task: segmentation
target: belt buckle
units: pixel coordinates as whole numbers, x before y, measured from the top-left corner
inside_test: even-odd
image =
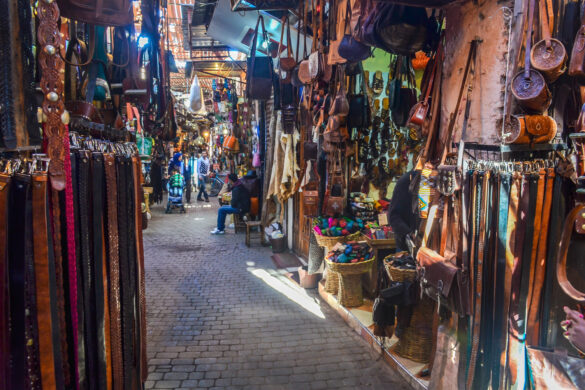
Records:
[[[32,163],[30,167],[30,173],[47,173],[48,171],[49,166],[50,162],[50,158],[48,158],[46,154],[33,154],[32,157]]]

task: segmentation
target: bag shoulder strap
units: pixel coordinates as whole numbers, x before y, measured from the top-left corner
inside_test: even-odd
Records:
[[[561,237],[561,240],[558,248],[556,262],[556,274],[558,282],[564,292],[570,297],[582,303],[585,303],[585,293],[578,290],[572,285],[567,276],[567,258],[569,246],[570,243],[574,225],[580,215],[585,214],[585,204],[579,204],[569,214],[565,221]]]
[[[438,209],[438,205],[435,204],[430,207],[428,216],[422,241],[421,246],[421,248],[426,247],[427,247],[427,245],[428,239],[432,231],[432,230]]]

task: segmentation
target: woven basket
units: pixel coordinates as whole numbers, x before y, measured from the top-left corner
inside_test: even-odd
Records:
[[[405,328],[393,351],[400,356],[420,363],[426,363],[430,362],[433,339],[432,334],[432,321],[433,313],[436,308],[435,302],[425,296],[418,304],[414,306],[412,316],[409,327]]]
[[[395,254],[386,257],[383,262],[386,271],[392,281],[401,282],[407,281],[411,282],[415,281],[417,271],[414,269],[406,269],[392,266],[392,262],[395,258]]]
[[[329,293],[334,295],[338,294],[339,284],[339,274],[336,272],[332,271],[330,267],[328,265],[327,267],[326,278],[325,283],[324,290]]]
[[[333,237],[323,236],[316,234],[315,235],[318,245],[325,248],[328,252],[332,248],[338,243],[342,243],[350,241],[358,240],[361,236],[361,232],[357,230],[357,232],[350,234],[346,236],[339,236]]]
[[[375,257],[364,262],[352,263],[334,263],[326,260],[329,269],[339,274],[339,283],[338,300],[341,305],[347,307],[355,307],[363,305],[363,295],[361,279],[361,274],[368,272],[370,268],[375,261]]]

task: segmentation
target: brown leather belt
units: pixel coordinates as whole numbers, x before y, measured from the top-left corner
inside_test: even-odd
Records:
[[[41,381],[43,389],[51,389],[56,388],[54,352],[53,345],[53,329],[51,307],[51,299],[49,275],[48,237],[47,224],[47,184],[48,178],[46,173],[35,173],[33,176],[32,195],[33,207],[35,215],[33,219],[34,249],[34,258],[36,290],[37,311]]]
[[[68,350],[67,327],[65,305],[63,255],[62,248],[60,199],[59,201],[60,191],[53,189],[51,195],[52,227],[54,260],[55,266],[57,303],[58,315],[59,319],[58,323],[53,325],[58,326],[60,337],[60,344],[62,371],[64,375],[65,384],[68,385],[71,383],[71,379],[68,355]]]
[[[539,327],[540,299],[544,281],[546,260],[546,248],[552,198],[552,193],[554,182],[554,168],[547,169],[540,169],[537,200],[537,204],[533,245],[532,251],[529,292],[527,304],[526,331],[526,345],[538,345],[539,331]]]
[[[8,389],[9,363],[9,303],[8,274],[8,247],[7,236],[9,197],[11,179],[10,175],[0,172],[0,389]]]
[[[136,237],[137,271],[138,304],[140,351],[139,364],[141,381],[144,382],[148,375],[148,366],[146,350],[146,308],[145,285],[144,257],[142,228],[142,206],[143,192],[141,180],[141,163],[139,157],[136,155],[132,157],[135,209],[135,225]]]
[[[122,332],[120,290],[120,276],[119,253],[118,230],[117,205],[117,196],[116,171],[114,155],[110,153],[104,153],[104,163],[106,187],[106,217],[108,261],[110,326],[111,360],[113,375],[113,388],[116,390],[123,390],[124,382],[122,346]]]

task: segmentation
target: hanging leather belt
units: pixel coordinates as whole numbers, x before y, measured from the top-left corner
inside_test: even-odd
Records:
[[[103,190],[104,176],[103,157],[101,153],[92,153],[92,162],[91,166],[92,174],[92,184],[91,193],[92,197],[91,208],[92,212],[93,254],[93,279],[94,295],[96,344],[98,383],[98,389],[105,389],[111,387],[111,373],[108,369],[106,347],[109,342],[106,338],[106,320],[109,320],[106,315],[106,303],[107,280],[104,271],[104,256],[103,217]],[[107,335],[109,336],[109,324]],[[103,287],[106,282],[106,289]]]
[[[8,389],[25,389],[26,368],[25,311],[25,261],[25,242],[32,232],[27,232],[26,216],[30,211],[30,181],[28,177],[20,175],[15,175],[12,180],[9,204],[11,212],[9,214],[8,246],[9,254],[8,264],[9,276],[10,304],[10,373]]]
[[[93,316],[95,309],[92,299],[93,281],[94,280],[91,259],[92,248],[90,237],[90,222],[89,218],[90,206],[90,185],[89,181],[90,169],[90,155],[88,150],[80,150],[78,153],[78,183],[79,187],[78,191],[80,234],[81,263],[82,277],[82,287],[78,293],[78,296],[82,297],[85,329],[84,335],[86,356],[86,373],[87,385],[89,389],[93,389],[97,388],[97,380],[98,376],[97,365],[97,352],[96,331]]]
[[[37,320],[39,339],[41,381],[43,389],[49,389],[56,388],[55,369],[53,342],[53,328],[51,306],[51,296],[48,248],[47,213],[47,177],[46,173],[35,173],[33,177],[32,193],[33,205],[35,216],[33,221],[34,247],[34,266],[36,282],[37,314]]]
[[[120,298],[120,273],[119,254],[118,229],[117,204],[118,200],[116,180],[116,168],[114,155],[110,153],[104,153],[104,164],[106,184],[107,229],[108,269],[109,291],[110,327],[111,349],[111,355],[113,374],[113,388],[116,390],[123,390],[123,380],[124,376],[123,371],[121,307]]]
[[[540,230],[538,234],[538,246],[535,259],[533,263],[534,271],[530,274],[534,276],[530,283],[531,288],[531,292],[529,300],[527,319],[527,328],[526,343],[529,345],[538,345],[540,320],[540,312],[542,291],[544,283],[546,268],[547,239],[549,226],[555,173],[552,167],[547,169],[541,169],[539,182],[546,182],[544,189],[544,199],[542,211]],[[546,174],[546,178],[542,177]]]
[[[499,353],[500,359],[495,363],[492,383],[498,383],[500,388],[504,388],[506,380],[507,372],[505,368],[507,365],[508,343],[508,319],[510,311],[512,283],[514,266],[516,262],[514,251],[519,231],[518,223],[519,201],[522,183],[522,174],[515,172],[512,177],[510,189],[509,202],[507,217],[505,254],[504,287],[503,301],[495,303],[502,306],[501,316],[495,316],[495,320],[499,322],[499,328],[498,339],[500,343]],[[499,287],[495,286],[496,290]]]
[[[499,383],[499,379],[500,359],[494,357],[499,356],[501,345],[499,344],[506,324],[502,316],[504,311],[506,270],[507,250],[509,242],[509,238],[507,234],[511,201],[510,197],[511,175],[508,173],[499,173],[499,207],[497,239],[497,252],[495,265],[494,282],[492,286],[494,297],[493,306],[494,310],[493,315],[493,328],[491,340],[494,347],[491,363],[492,375],[492,383]]]
[[[518,225],[517,240],[515,247],[515,259],[518,259],[513,270],[510,313],[510,330],[508,359],[509,369],[509,375],[508,384],[517,388],[522,388],[525,375],[525,355],[524,346],[526,325],[525,320],[525,313],[528,285],[530,278],[530,261],[534,232],[536,206],[539,176],[530,174],[524,177],[521,199],[520,210],[521,219]]]
[[[122,311],[122,335],[124,379],[124,389],[132,389],[134,360],[134,341],[133,337],[134,323],[134,292],[132,284],[132,277],[129,262],[129,250],[133,244],[130,239],[129,235],[129,231],[133,226],[133,220],[128,218],[128,198],[130,190],[128,184],[127,168],[129,164],[126,158],[122,156],[116,156],[118,199],[118,205],[117,209],[118,213],[119,249],[121,291]]]
[[[139,356],[140,378],[142,383],[146,380],[148,375],[148,366],[146,350],[146,307],[145,284],[144,257],[142,230],[142,207],[143,191],[141,183],[141,163],[138,156],[134,155],[132,158],[134,190],[135,214],[136,250],[137,261],[136,263],[138,268],[137,277],[138,298],[139,334],[139,344],[140,349]]]
[[[474,190],[473,227],[474,241],[472,245],[473,283],[473,314],[471,331],[472,333],[471,350],[467,375],[467,388],[470,389],[474,380],[479,351],[481,319],[482,280],[482,266],[481,259],[483,255],[483,236],[485,232],[485,225],[481,226],[484,221],[484,217],[482,211],[484,203],[484,194],[483,189],[486,182],[483,171],[474,173]]]
[[[546,277],[543,291],[542,304],[542,310],[540,336],[540,341],[539,345],[552,345],[554,338],[557,336],[548,331],[557,327],[554,316],[551,316],[551,302],[555,285],[555,272],[553,272],[556,266],[556,254],[558,247],[557,243],[561,242],[561,233],[563,229],[563,218],[566,214],[566,200],[562,193],[563,181],[563,176],[557,175],[554,180],[554,185],[550,218],[548,242],[548,251],[546,269]]]
[[[51,195],[52,231],[53,247],[55,267],[57,303],[58,315],[59,315],[58,322],[54,324],[59,330],[60,338],[61,363],[63,368],[57,368],[64,373],[65,384],[67,385],[71,383],[70,369],[68,355],[67,326],[65,304],[63,256],[62,248],[61,221],[60,192],[53,188]]]
[[[77,152],[70,153],[72,183],[74,199],[73,204],[75,247],[75,257],[77,277],[75,282],[71,280],[71,283],[76,283],[77,287],[76,295],[77,307],[77,380],[78,390],[85,390],[87,386],[86,365],[85,330],[85,320],[83,292],[83,274],[81,241],[80,212],[79,201],[80,197],[79,172],[78,166],[81,158]]]
[[[8,389],[9,366],[9,350],[10,341],[9,334],[9,296],[8,273],[8,250],[7,229],[9,218],[9,197],[11,180],[11,176],[0,172],[0,388],[4,389]]]
[[[11,31],[9,17],[6,15],[0,18],[0,130],[2,137],[2,144],[9,148],[15,148],[17,144],[13,111],[12,109],[14,105],[12,89],[12,63],[11,42],[14,34]],[[0,9],[10,13],[10,1],[2,1],[0,4]]]

